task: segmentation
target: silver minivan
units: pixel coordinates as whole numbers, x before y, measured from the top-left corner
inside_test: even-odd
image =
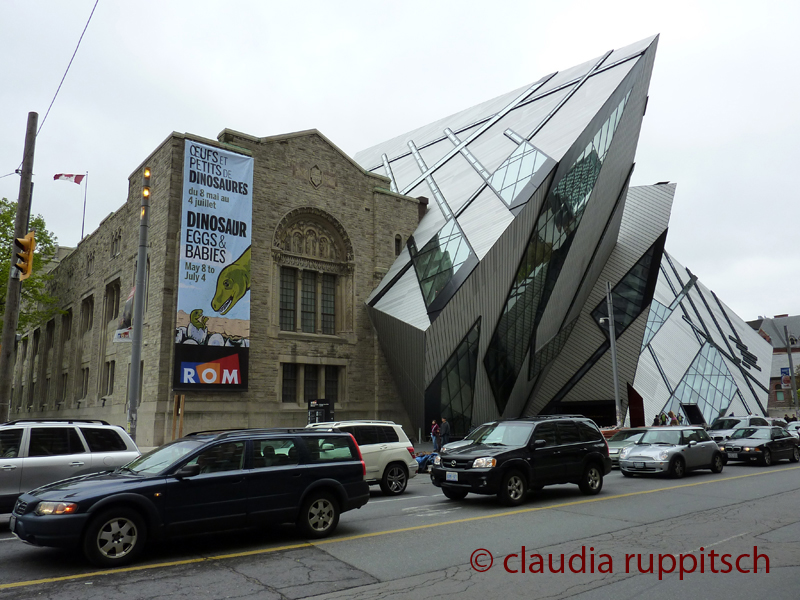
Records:
[[[98,420],[44,420],[28,419],[0,424],[0,513],[7,513],[11,511],[17,498],[20,494],[58,480],[113,469],[128,463],[141,455],[136,445],[123,428]]]

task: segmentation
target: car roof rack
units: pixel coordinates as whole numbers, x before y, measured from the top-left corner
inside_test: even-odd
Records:
[[[389,424],[393,425],[398,424],[394,421],[382,420],[356,419],[351,420],[347,420],[331,421],[315,423],[311,424],[316,427],[319,426],[324,426],[333,427],[335,423],[348,424]]]
[[[104,425],[111,425],[107,422],[99,419],[63,419],[43,418],[39,419],[35,418],[28,418],[24,419],[19,419],[1,424],[4,425],[13,425],[25,423],[67,423],[71,424],[80,423],[88,423]]]
[[[214,436],[218,439],[223,439],[227,437],[231,437],[245,435],[251,435],[275,433],[281,433],[308,434],[313,432],[310,429],[293,427],[295,428],[244,428],[222,429],[199,431],[187,433],[184,437],[190,437],[204,435]],[[331,431],[336,429],[334,427],[330,427]]]

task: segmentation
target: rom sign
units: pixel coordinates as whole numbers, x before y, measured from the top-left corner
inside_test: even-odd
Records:
[[[250,268],[251,249],[253,158],[192,140],[186,140],[184,159],[176,324],[173,386],[175,390],[216,391],[242,391],[247,389],[250,339]]]

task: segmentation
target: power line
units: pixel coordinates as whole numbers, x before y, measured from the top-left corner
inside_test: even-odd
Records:
[[[46,120],[59,92],[64,82],[73,61],[76,55],[84,35],[88,27],[99,1],[100,0],[96,0],[90,15],[79,39],[78,43],[66,69],[61,81],[41,123],[37,132],[37,136],[41,131]]]

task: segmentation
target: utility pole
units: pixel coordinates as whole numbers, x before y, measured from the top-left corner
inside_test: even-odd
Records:
[[[792,404],[795,408],[795,416],[800,412],[800,399],[798,399],[795,373],[794,369],[791,345],[791,339],[788,330],[788,326],[784,325],[785,340],[788,358],[790,372],[790,376],[792,396]]]
[[[613,379],[615,405],[616,423],[616,427],[621,427],[623,421],[619,391],[618,375],[618,371],[616,353],[616,340],[614,318],[614,310],[610,282],[607,282],[607,289],[606,294],[608,318],[609,334]]]
[[[148,236],[149,228],[150,186],[151,169],[146,166],[143,172],[143,183],[140,218],[139,243],[137,261],[136,285],[134,299],[131,363],[128,396],[128,411],[127,428],[132,439],[136,441],[137,422],[140,397],[139,393],[141,381],[140,371],[142,344],[144,304],[146,290],[145,285]]]
[[[16,255],[12,244],[11,261],[3,321],[2,341],[0,343],[0,423],[9,420],[11,383],[15,341],[21,302],[21,282],[18,271],[14,266]],[[28,116],[17,208],[13,239],[22,238],[27,234],[31,203],[32,177],[38,116],[37,112],[30,112]]]

